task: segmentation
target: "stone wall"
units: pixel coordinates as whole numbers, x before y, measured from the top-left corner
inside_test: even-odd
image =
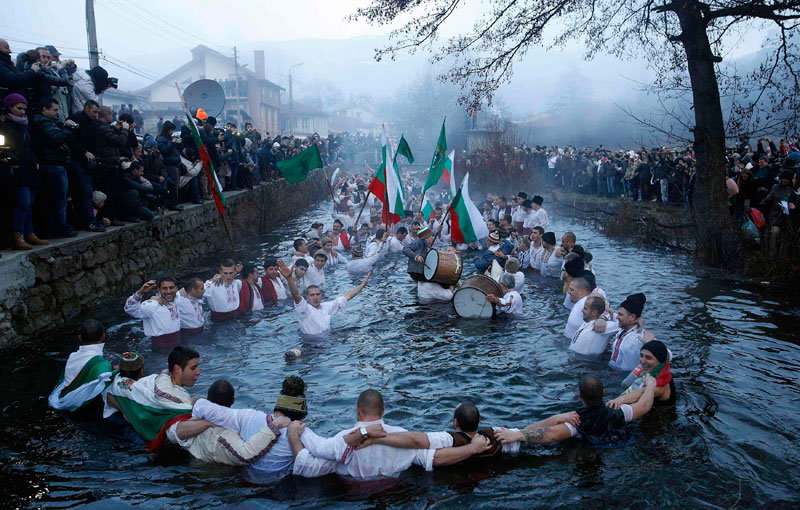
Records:
[[[229,242],[213,202],[208,201],[203,205],[192,205],[179,212],[171,212],[149,223],[139,223],[111,229],[103,234],[86,234],[27,252],[5,252],[0,260],[0,349],[16,346],[40,334],[57,329],[78,318],[80,314],[140,285],[146,276],[165,267],[180,269],[196,258],[228,246]],[[290,184],[282,179],[247,191],[226,193],[229,224],[239,237],[260,233],[328,197],[328,189],[323,172],[317,169],[305,182]]]

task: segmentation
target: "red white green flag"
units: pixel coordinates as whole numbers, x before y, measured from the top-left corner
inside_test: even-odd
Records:
[[[195,124],[193,120],[187,112],[187,124],[191,130],[193,138],[209,182],[209,188],[217,208],[220,215],[224,217],[225,213],[224,207],[226,203],[225,197],[222,193],[222,186],[218,179],[208,152],[202,140]]]
[[[464,177],[458,192],[450,205],[451,227],[451,239],[456,242],[465,243],[471,243],[489,235],[488,229],[480,212],[472,201],[469,196],[468,188],[469,172]]]
[[[382,154],[383,159],[381,164],[370,184],[369,191],[377,197],[384,204],[383,221],[388,224],[399,222],[404,216],[404,192],[401,181],[398,168],[394,160],[390,142],[384,124],[382,137],[383,141]]]
[[[451,151],[444,160],[443,169],[442,180],[447,183],[449,190],[449,199],[452,201],[456,193],[455,179],[453,166],[454,162],[454,151]],[[425,220],[427,221],[434,216],[434,209],[427,197],[426,193],[423,191],[423,197],[421,211]]]
[[[342,170],[341,168],[337,168],[333,173],[331,177],[331,187],[332,189],[336,189],[337,184],[338,185]]]

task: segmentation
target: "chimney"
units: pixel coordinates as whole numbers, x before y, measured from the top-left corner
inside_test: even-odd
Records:
[[[258,78],[264,80],[266,79],[265,74],[265,54],[264,50],[254,50],[255,69],[255,73]]]

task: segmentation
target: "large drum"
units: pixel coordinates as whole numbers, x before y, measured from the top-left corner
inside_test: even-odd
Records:
[[[447,286],[454,285],[459,281],[463,268],[461,257],[458,253],[443,252],[432,249],[427,252],[425,259],[424,276],[426,280]]]
[[[463,283],[455,292],[453,299],[453,303],[456,311],[459,316],[467,318],[491,318],[494,313],[494,305],[487,300],[486,296],[492,294],[499,297],[503,294],[499,286],[492,278],[478,274],[474,274],[465,279]]]

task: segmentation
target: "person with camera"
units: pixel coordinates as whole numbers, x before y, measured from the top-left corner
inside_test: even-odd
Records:
[[[95,142],[97,151],[95,155],[97,163],[96,170],[97,188],[107,195],[106,205],[102,212],[103,216],[109,219],[111,226],[120,226],[125,225],[118,219],[120,172],[120,149],[128,143],[129,123],[118,121],[112,124],[111,117],[111,108],[102,105],[99,110],[98,123]]]
[[[107,71],[98,65],[89,70],[76,70],[72,77],[74,83],[72,95],[72,113],[77,112],[82,110],[85,103],[89,100],[93,100],[99,104],[103,93],[110,88],[117,88],[117,78],[109,77]]]
[[[63,124],[59,122],[59,106],[57,101],[50,96],[39,101],[32,119],[31,132],[34,153],[37,159],[43,184],[48,234],[50,238],[74,237],[78,234],[73,227],[67,223],[66,216],[68,185],[66,168],[70,163],[70,152],[67,141],[75,134],[76,122],[67,119]]]
[[[81,111],[73,113],[69,118],[76,124],[74,136],[68,139],[71,163],[68,168],[69,191],[71,195],[74,207],[75,215],[72,223],[80,228],[92,232],[102,232],[106,230],[101,218],[96,218],[93,209],[92,200],[94,189],[94,176],[96,164],[96,132],[98,125],[99,105],[96,101],[88,100]]]

